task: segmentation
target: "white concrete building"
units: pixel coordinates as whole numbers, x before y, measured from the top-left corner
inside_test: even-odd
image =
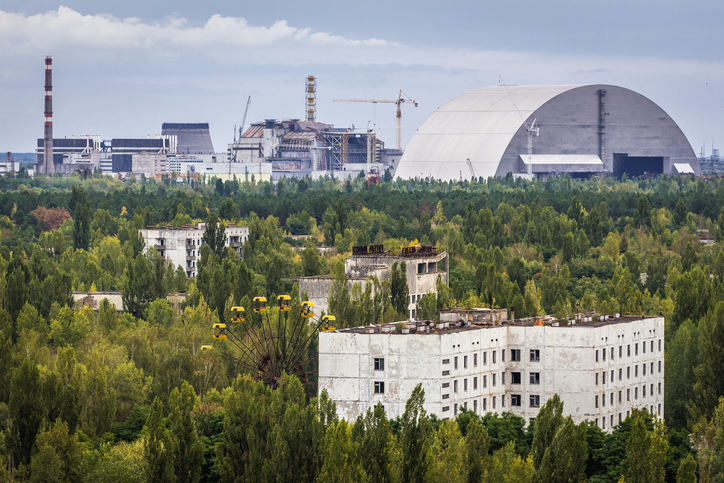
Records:
[[[162,228],[148,228],[139,230],[145,241],[144,254],[152,247],[159,251],[160,255],[168,262],[172,262],[176,266],[183,266],[188,277],[197,277],[197,264],[200,257],[200,248],[203,243],[203,236],[205,229],[205,223],[199,223],[195,226],[189,225],[177,228],[169,225]],[[232,248],[241,257],[241,247],[249,238],[249,230],[247,226],[237,226],[232,224],[227,226],[225,231],[226,239],[226,245]]]
[[[415,318],[417,305],[423,295],[429,293],[436,294],[438,275],[443,283],[448,284],[449,278],[449,264],[447,252],[436,253],[434,247],[406,248],[406,254],[394,256],[382,251],[382,245],[372,245],[353,248],[361,250],[345,260],[345,272],[348,278],[348,285],[351,292],[353,284],[358,284],[364,292],[368,277],[374,277],[381,281],[390,280],[392,264],[397,263],[400,268],[403,261],[406,265],[406,274],[409,294],[408,307],[409,318]],[[316,276],[299,278],[300,293],[305,290],[310,301],[315,303],[315,307],[319,312],[328,310],[328,299],[334,277],[326,276]]]
[[[403,323],[321,332],[319,340],[319,390],[327,389],[341,417],[351,421],[377,403],[382,403],[389,417],[395,418],[404,412],[406,402],[418,383],[425,389],[425,410],[442,418],[454,418],[463,407],[480,413],[509,411],[528,420],[533,419],[547,399],[557,393],[564,403],[564,414],[572,416],[576,423],[589,419],[607,431],[624,419],[633,408],[642,408],[663,418],[664,354],[663,350],[664,318],[626,316],[602,321],[578,322],[569,326],[554,326],[523,320],[494,325],[407,323],[407,330],[400,330]]]

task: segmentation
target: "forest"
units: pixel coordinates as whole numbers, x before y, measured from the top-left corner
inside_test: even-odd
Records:
[[[0,177],[0,482],[282,481],[525,482],[535,481],[724,482],[724,179],[687,176],[576,180],[564,176],[531,181],[506,177],[459,182],[384,179],[378,186],[363,179],[284,179],[276,183],[248,181],[145,179],[30,177],[23,172]],[[329,306],[339,328],[405,319],[405,286],[398,280],[375,282],[375,291],[346,287],[343,262],[356,245],[381,244],[393,254],[408,246],[432,245],[450,254],[450,282],[418,302],[419,317],[434,318],[439,309],[454,307],[515,307],[515,317],[550,314],[563,321],[580,312],[662,315],[665,319],[665,420],[637,411],[607,434],[591,422],[573,423],[558,397],[549,398],[533,424],[511,414],[464,412],[445,422],[423,411],[424,391],[415,389],[401,418],[389,419],[380,405],[352,422],[338,419],[333,401],[286,374],[273,391],[205,345],[212,343],[212,325],[230,322],[232,306],[250,307],[253,297],[289,294],[296,307],[307,297],[298,287],[298,277],[326,274],[334,277]],[[171,225],[178,227],[206,221],[197,278],[186,278],[185,268],[169,266],[154,248],[146,250],[141,228]],[[74,304],[73,292],[120,291],[124,307],[102,302],[97,311]],[[241,258],[223,243],[223,230],[231,223],[250,227]]]

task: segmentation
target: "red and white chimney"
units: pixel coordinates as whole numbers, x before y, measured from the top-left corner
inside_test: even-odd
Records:
[[[45,99],[44,122],[44,145],[43,174],[48,175],[54,174],[55,170],[53,160],[53,125],[52,94],[52,57],[47,56],[45,60]]]

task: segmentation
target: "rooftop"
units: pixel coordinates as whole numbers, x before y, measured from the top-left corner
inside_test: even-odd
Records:
[[[415,321],[402,321],[383,324],[340,329],[333,332],[347,332],[363,334],[383,333],[390,334],[430,334],[453,333],[491,328],[505,326],[520,326],[524,327],[541,326],[564,328],[592,328],[610,325],[633,322],[639,320],[650,319],[657,316],[633,315],[622,315],[576,314],[576,318],[567,325],[560,324],[554,317],[549,315],[538,317],[527,318],[504,321],[499,324],[483,324],[471,323],[461,320],[457,322]]]

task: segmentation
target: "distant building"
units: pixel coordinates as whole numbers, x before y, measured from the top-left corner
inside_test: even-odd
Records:
[[[420,383],[425,391],[425,410],[443,419],[454,418],[463,407],[479,414],[509,411],[530,421],[536,417],[541,406],[556,393],[564,403],[564,414],[572,416],[576,423],[589,419],[607,432],[628,416],[633,408],[645,409],[663,419],[664,385],[664,321],[662,317],[625,316],[606,320],[580,320],[568,326],[547,325],[531,320],[505,322],[500,325],[476,324],[465,322],[407,322],[321,332],[319,338],[319,390],[327,390],[341,417],[351,421],[378,403],[383,405],[389,418],[400,417],[414,388]]]
[[[189,225],[177,228],[170,225],[162,228],[148,228],[139,230],[145,241],[144,254],[153,246],[167,262],[171,262],[176,266],[184,267],[187,277],[197,277],[197,264],[200,257],[200,248],[203,243],[203,235],[205,231],[205,223],[199,223],[195,226]],[[226,227],[226,246],[231,247],[241,258],[241,249],[244,243],[248,240],[249,230],[247,226],[238,226],[231,224]]]
[[[416,316],[417,304],[425,293],[437,294],[437,281],[439,276],[444,284],[448,284],[449,276],[448,252],[437,253],[433,247],[422,247],[422,249],[409,249],[405,254],[393,256],[383,252],[369,252],[366,247],[355,247],[362,250],[345,260],[345,270],[350,290],[356,282],[364,291],[368,277],[374,277],[381,281],[388,281],[391,277],[392,266],[396,261],[400,267],[402,262],[406,262],[406,273],[409,293],[408,312],[411,319]],[[328,299],[333,281],[331,276],[301,277],[299,283],[300,292],[306,290],[310,301],[315,303],[315,309],[328,311]],[[370,247],[378,247],[381,251],[381,245],[371,245]]]

